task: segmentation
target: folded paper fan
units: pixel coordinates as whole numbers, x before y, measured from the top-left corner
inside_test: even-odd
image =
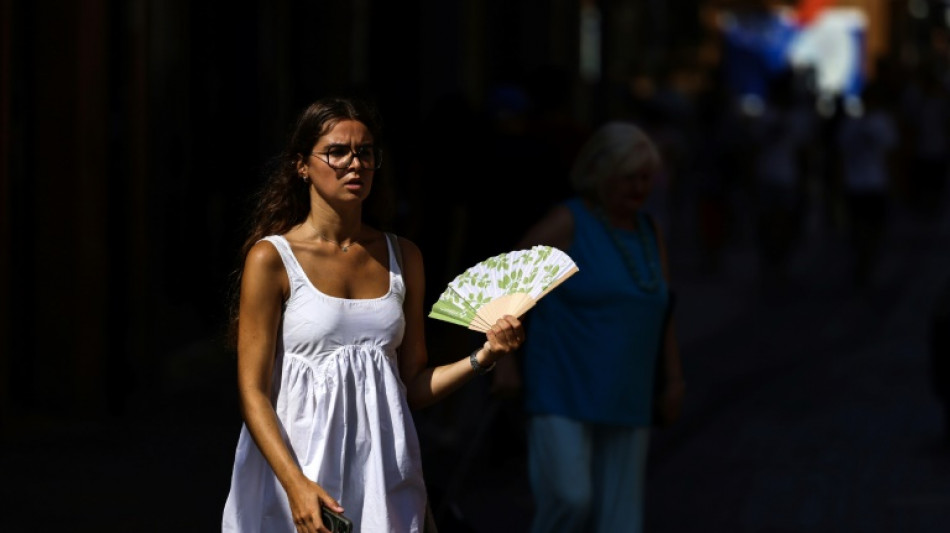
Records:
[[[487,331],[501,317],[508,314],[519,317],[534,306],[536,302],[578,270],[573,260],[564,252],[554,247],[537,245],[529,249],[512,251],[489,258],[469,268],[452,281],[434,304],[429,317],[464,326],[477,331]]]

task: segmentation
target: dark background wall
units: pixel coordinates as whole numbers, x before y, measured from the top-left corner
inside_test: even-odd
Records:
[[[168,382],[169,365],[195,365],[189,346],[204,342],[210,350],[224,321],[227,285],[242,234],[247,197],[260,180],[268,158],[277,153],[294,114],[316,97],[343,91],[364,94],[379,103],[387,127],[387,163],[370,212],[376,222],[426,242],[425,228],[445,224],[440,208],[452,205],[448,190],[478,185],[457,178],[471,161],[460,160],[431,178],[410,156],[448,132],[462,155],[478,158],[479,130],[465,128],[466,120],[479,115],[492,87],[500,83],[522,83],[533,70],[550,64],[563,70],[569,91],[594,94],[604,89],[577,80],[577,1],[458,2],[327,2],[286,0],[253,2],[7,0],[3,1],[3,110],[2,303],[2,402],[5,426],[33,418],[125,416],[140,397],[154,395]],[[585,122],[607,112],[595,98],[571,102],[572,112]],[[628,7],[630,21],[638,23],[638,8]],[[441,107],[454,99],[458,107]]]

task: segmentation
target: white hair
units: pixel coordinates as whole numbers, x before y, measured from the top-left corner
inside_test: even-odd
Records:
[[[570,176],[575,191],[588,196],[595,195],[602,184],[617,171],[622,162],[632,170],[637,171],[644,168],[658,168],[660,164],[659,154],[653,142],[642,129],[632,123],[620,121],[611,121],[598,128],[583,146],[576,157]]]

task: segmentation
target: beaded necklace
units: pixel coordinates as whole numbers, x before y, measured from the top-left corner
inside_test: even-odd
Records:
[[[593,213],[604,226],[610,238],[619,250],[625,265],[639,287],[647,292],[655,292],[659,285],[659,269],[656,259],[651,256],[651,247],[646,236],[642,223],[638,224],[636,232],[641,244],[646,262],[650,272],[650,278],[646,283],[642,280],[633,255],[621,238],[617,231],[610,223],[602,208],[596,208]]]

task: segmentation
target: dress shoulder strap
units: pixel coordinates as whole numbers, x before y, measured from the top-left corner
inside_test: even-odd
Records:
[[[306,275],[296,258],[289,243],[286,238],[280,235],[271,235],[262,238],[261,240],[265,240],[271,243],[276,249],[281,257],[286,271],[291,281],[291,287],[295,286],[295,280],[306,279]]]
[[[406,289],[405,282],[402,273],[402,253],[398,242],[398,238],[395,234],[388,232],[384,232],[390,252],[389,269],[390,269],[391,289],[401,301],[404,301]]]
[[[395,265],[397,268],[399,273],[401,274],[402,266],[402,256],[401,249],[398,242],[398,238],[395,234],[388,232],[384,232],[389,245],[392,254],[395,260]]]

